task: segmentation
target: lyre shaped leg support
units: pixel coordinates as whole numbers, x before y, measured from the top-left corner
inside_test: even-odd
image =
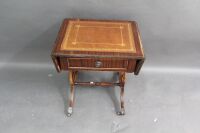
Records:
[[[71,116],[73,112],[74,98],[75,100],[74,96],[74,92],[75,88],[74,87],[75,85],[92,86],[119,86],[120,88],[120,111],[116,113],[119,115],[123,115],[125,114],[124,103],[124,93],[125,77],[125,72],[119,72],[119,83],[105,82],[76,82],[77,74],[78,76],[78,71],[69,71],[69,75],[70,89],[69,108],[68,106],[68,109],[67,116]]]

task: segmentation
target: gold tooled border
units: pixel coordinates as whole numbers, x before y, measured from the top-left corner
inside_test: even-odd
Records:
[[[99,51],[120,52],[118,51],[125,52],[131,52],[136,53],[136,49],[133,37],[133,33],[131,27],[131,23],[129,22],[124,23],[114,22],[94,22],[84,21],[80,21],[70,20],[68,24],[68,25],[65,36],[62,42],[61,46],[61,50],[72,50],[89,51]],[[129,40],[129,45],[130,47],[126,49],[121,49],[117,48],[115,49],[111,48],[103,49],[87,48],[66,48],[66,45],[64,48],[64,42],[68,42],[69,35],[72,29],[73,25],[74,24],[78,22],[91,23],[108,24],[116,24],[122,26],[120,25],[124,25],[126,24],[128,30]],[[109,28],[111,27],[107,27],[105,28]],[[75,42],[78,43],[80,42]],[[86,43],[88,42],[83,42]],[[121,30],[120,31],[121,33]]]

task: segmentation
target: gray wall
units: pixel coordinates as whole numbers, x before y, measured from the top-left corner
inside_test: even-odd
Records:
[[[200,48],[200,1],[196,0],[156,0],[152,1],[148,0],[62,0],[58,1],[52,0],[0,0],[0,66],[9,65],[15,67],[17,66],[22,67],[31,66],[36,65],[34,66],[53,67],[49,56],[60,25],[64,18],[81,18],[114,19],[125,19],[134,20],[138,22],[147,59],[145,64],[145,68],[164,68],[169,67],[171,68],[176,67],[198,69],[200,64],[200,56],[199,52]]]
[[[200,48],[200,0],[93,0],[0,0],[0,133],[50,133],[54,132],[65,133],[86,133],[90,132],[99,133],[109,133],[118,128],[114,133],[199,133],[200,129],[199,125],[200,121],[200,86],[199,82],[200,72],[200,56],[199,52]],[[96,87],[96,89],[89,87],[76,87],[74,115],[70,118],[66,118],[65,112],[68,106],[69,93],[70,91],[66,71],[58,75],[56,71],[50,57],[51,50],[62,20],[68,17],[82,18],[113,19],[124,19],[135,20],[138,22],[147,59],[140,75],[136,77],[132,74],[127,74],[125,89],[125,101],[126,115],[121,117],[114,114],[119,108],[119,87]],[[79,74],[78,78],[85,81],[108,81],[113,76],[112,73],[90,73],[86,72]]]

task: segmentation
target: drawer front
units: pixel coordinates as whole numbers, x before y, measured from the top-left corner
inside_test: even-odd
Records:
[[[122,70],[126,70],[127,66],[128,66],[128,62],[127,60],[119,59],[100,59],[84,58],[69,58],[68,61],[68,69],[74,69],[72,68],[83,69],[94,69],[98,70],[99,69],[104,70],[102,69],[108,70],[112,70],[116,69],[117,70],[121,69]]]

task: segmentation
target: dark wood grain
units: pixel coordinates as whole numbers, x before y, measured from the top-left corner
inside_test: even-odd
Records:
[[[144,54],[142,49],[141,44],[140,36],[137,24],[135,21],[115,20],[117,22],[131,22],[134,40],[135,41],[136,53],[122,52],[109,52],[89,51],[77,51],[69,50],[71,51],[64,50],[60,50],[61,46],[61,44],[65,35],[69,20],[76,20],[74,19],[64,19],[64,20],[59,31],[57,38],[55,42],[55,45],[52,52],[52,58],[56,67],[57,71],[60,72],[61,70],[76,69],[89,70],[91,67],[92,69],[91,70],[113,71],[117,71],[118,67],[119,69],[118,70],[122,70],[122,69],[121,65],[120,67],[117,65],[127,63],[128,65],[124,66],[124,67],[123,71],[130,72],[135,72],[135,74],[138,74],[141,67],[139,62],[144,60]],[[105,64],[105,69],[101,68],[93,68],[91,66],[96,58],[103,60],[107,58],[109,58],[110,63],[102,63]],[[77,58],[75,59],[73,64],[76,66],[68,66],[68,62],[70,61],[69,58]],[[100,20],[80,19],[83,20],[94,21],[98,21],[100,22],[102,21],[109,22],[114,20]],[[90,66],[84,65],[82,58],[92,58],[89,60],[85,60],[88,64]],[[122,60],[124,60],[124,63],[122,63],[121,59]],[[114,67],[109,67],[109,65],[111,65]],[[117,59],[120,61],[115,61]],[[81,68],[80,64],[81,65],[83,66]],[[115,67],[113,66],[116,65]],[[112,68],[114,69],[109,69]]]

